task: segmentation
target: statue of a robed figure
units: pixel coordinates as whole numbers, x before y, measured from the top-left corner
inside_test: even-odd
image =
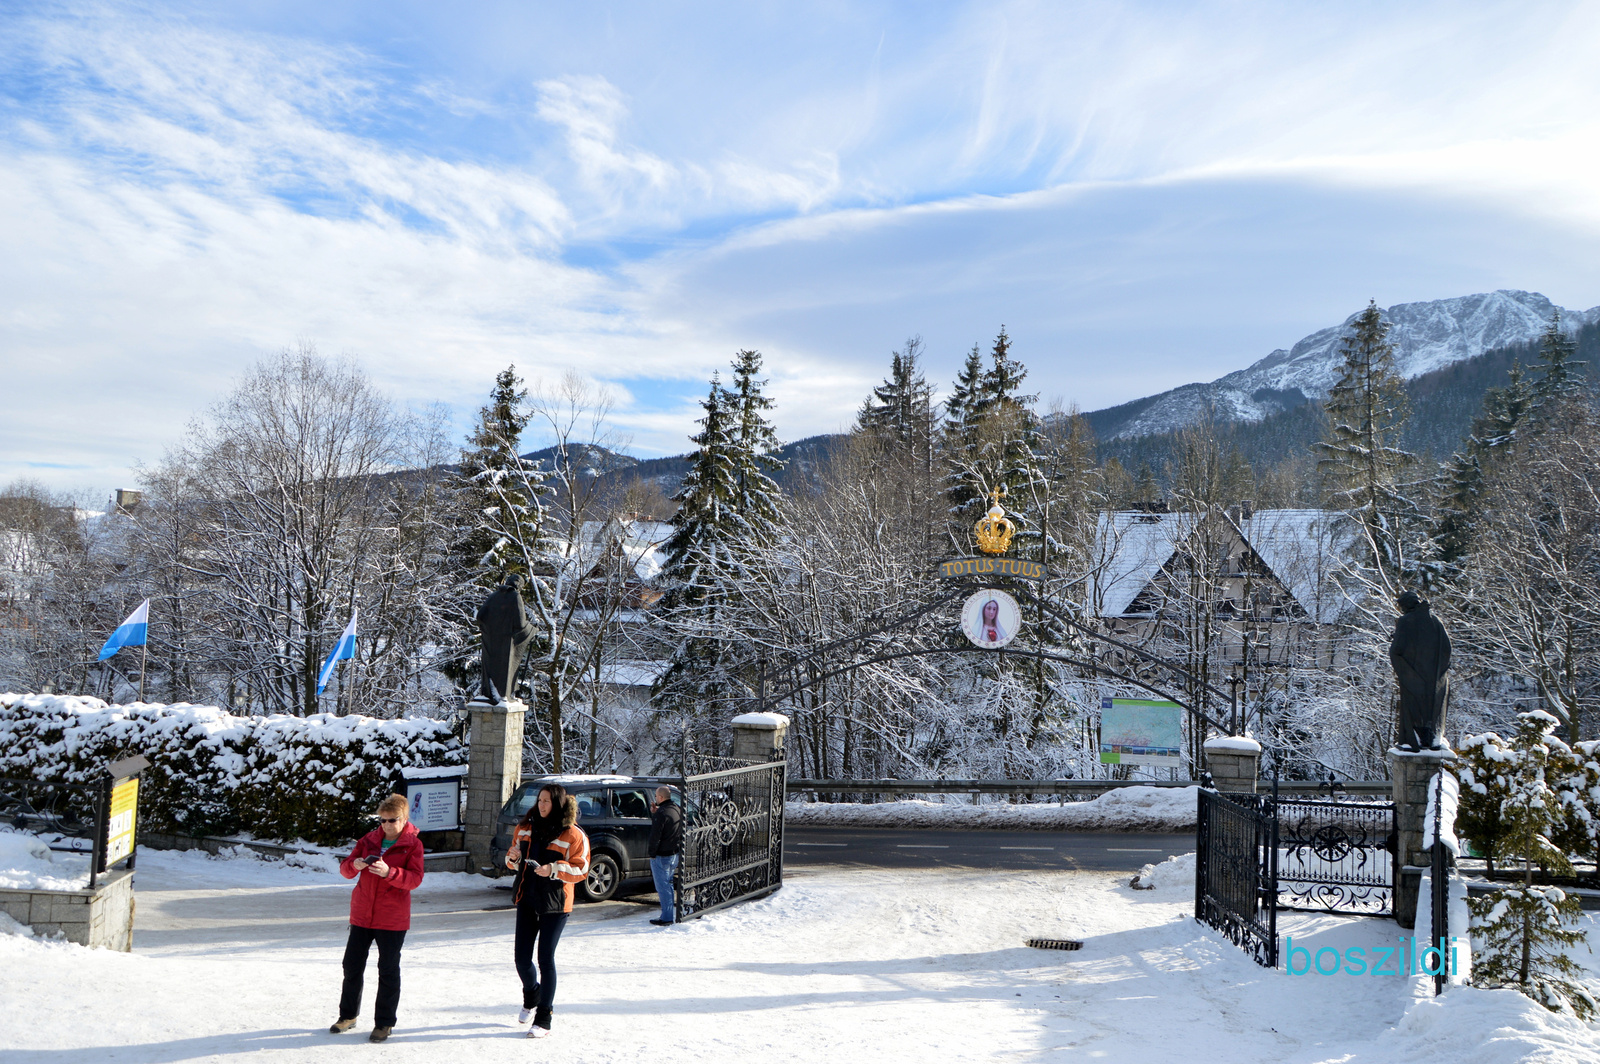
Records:
[[[481,637],[482,663],[480,686],[474,701],[500,704],[512,696],[514,682],[523,653],[535,630],[527,618],[521,592],[525,580],[519,574],[512,574],[489,594],[479,608],[476,618]]]
[[[1390,660],[1396,674],[1399,698],[1396,744],[1403,752],[1443,748],[1444,720],[1449,690],[1448,672],[1451,655],[1451,643],[1442,623],[1431,614],[1429,603],[1410,590],[1399,595],[1397,603],[1402,612],[1396,621],[1390,647]]]

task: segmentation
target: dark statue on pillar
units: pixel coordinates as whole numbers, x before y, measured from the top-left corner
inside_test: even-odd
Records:
[[[1396,675],[1399,694],[1398,724],[1396,744],[1403,752],[1443,748],[1444,719],[1449,689],[1447,673],[1450,663],[1451,643],[1442,623],[1431,614],[1429,603],[1411,591],[1405,591],[1396,601],[1403,614],[1396,620],[1389,656]]]
[[[535,633],[527,617],[521,594],[524,578],[517,574],[512,574],[489,594],[479,609],[476,618],[481,638],[482,666],[479,690],[473,700],[497,705],[513,695],[513,685],[524,649]]]

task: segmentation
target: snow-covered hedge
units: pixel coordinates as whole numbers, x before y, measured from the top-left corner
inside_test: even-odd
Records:
[[[108,763],[140,753],[152,762],[141,784],[142,830],[197,835],[247,831],[259,838],[341,844],[363,829],[363,817],[390,790],[401,769],[465,763],[467,750],[444,722],[427,719],[384,720],[362,716],[259,717],[235,716],[215,707],[180,704],[109,705],[97,699],[75,696],[0,694],[0,776],[81,782],[101,779]]]

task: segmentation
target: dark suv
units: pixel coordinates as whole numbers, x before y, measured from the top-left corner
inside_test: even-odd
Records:
[[[559,783],[578,802],[578,825],[588,835],[592,849],[588,880],[577,886],[577,896],[584,901],[603,901],[636,888],[653,890],[648,849],[651,821],[650,807],[658,781],[636,777],[559,775],[527,778],[501,810],[490,851],[494,869],[502,870],[515,823],[536,803],[540,789],[547,783]],[[683,799],[676,786],[671,788],[674,801],[682,805]]]

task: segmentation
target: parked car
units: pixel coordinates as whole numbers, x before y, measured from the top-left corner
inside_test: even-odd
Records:
[[[627,776],[551,775],[526,778],[502,808],[491,845],[493,868],[503,871],[514,825],[533,806],[543,785],[557,782],[579,803],[578,825],[587,833],[592,848],[588,879],[576,889],[579,900],[600,901],[638,890],[653,890],[648,849],[651,821],[650,804],[660,780]],[[674,801],[684,804],[678,788],[672,787]]]

